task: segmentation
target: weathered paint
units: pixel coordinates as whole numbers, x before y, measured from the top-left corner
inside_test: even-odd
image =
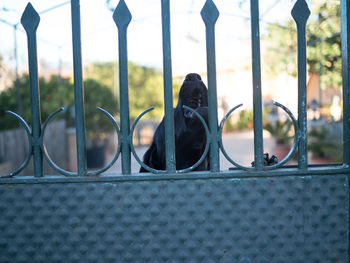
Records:
[[[349,1],[345,0],[341,0],[341,37],[342,41],[341,42],[342,64],[343,94],[343,156],[343,161],[344,165],[349,166],[350,164],[350,63],[350,5]]]
[[[117,6],[113,14],[113,18],[118,28],[119,66],[119,82],[120,104],[121,126],[121,135],[122,159],[122,174],[131,174],[131,157],[129,143],[130,126],[129,113],[129,105],[128,82],[128,70],[127,47],[127,28],[130,22],[132,17],[130,12],[124,1],[122,0]]]
[[[130,176],[130,156],[132,152],[138,161],[147,171],[164,175],[184,173],[195,169],[196,165],[180,171],[175,170],[175,158],[172,80],[170,34],[170,0],[161,0],[162,18],[164,86],[167,168],[163,171],[159,171],[146,166],[136,154],[132,142],[132,134],[138,120],[152,108],[144,111],[134,122],[130,131],[128,87],[127,54],[127,29],[131,19],[131,14],[124,0],[120,0],[114,13],[113,18],[118,28],[119,54],[119,61],[121,120],[121,126],[120,130],[113,116],[103,109],[98,108],[113,124],[119,139],[117,152],[111,162],[100,170],[92,172],[86,172],[86,156],[84,114],[84,107],[81,56],[80,21],[80,11],[79,0],[72,0],[73,56],[74,60],[75,96],[75,104],[77,127],[78,172],[70,172],[60,168],[51,160],[46,151],[42,138],[48,122],[64,108],[61,108],[50,115],[41,129],[40,118],[39,88],[37,84],[37,65],[35,32],[39,22],[39,17],[30,3],[23,15],[23,20],[28,37],[29,68],[31,80],[32,114],[33,121],[32,133],[24,120],[18,115],[12,112],[8,112],[18,119],[26,130],[31,148],[26,159],[20,168],[7,175],[1,175],[1,177],[14,177],[27,165],[32,155],[36,164],[34,173],[36,177],[44,176],[40,170],[43,156],[58,173],[69,177],[72,176],[97,175],[106,170],[113,165],[121,152],[122,158],[122,173]],[[284,165],[292,156],[297,149],[299,154],[299,169],[303,170],[309,167],[307,163],[306,144],[307,139],[306,116],[306,44],[305,27],[310,12],[305,0],[298,0],[292,10],[292,15],[296,22],[298,33],[298,89],[299,93],[298,106],[298,123],[287,108],[277,102],[275,104],[283,109],[292,119],[296,136],[290,153],[277,164],[269,167],[264,167],[262,157],[263,150],[262,125],[260,58],[259,19],[259,8],[257,0],[251,0],[251,12],[253,80],[254,128],[254,155],[255,167],[245,167],[238,164],[227,155],[222,140],[222,131],[224,123],[228,116],[236,107],[228,112],[218,128],[216,77],[215,40],[215,25],[220,13],[212,0],[206,0],[201,13],[205,25],[206,33],[209,110],[209,131],[203,122],[207,134],[211,167],[211,173],[220,173],[219,154],[220,149],[226,158],[236,167],[246,171],[242,173],[275,169]],[[344,168],[348,167],[349,155],[349,128],[348,109],[349,97],[348,41],[348,6],[346,1],[342,1],[342,17],[344,100]]]
[[[219,16],[219,12],[216,7],[212,0],[207,0],[201,12],[202,18],[205,24],[206,32],[206,46],[207,64],[208,86],[208,120],[210,132],[210,168],[212,172],[220,171],[219,160],[219,149],[218,124],[217,101],[216,74],[215,44],[215,24]]]
[[[43,177],[43,164],[42,153],[39,140],[41,136],[41,127],[40,104],[38,74],[37,50],[36,35],[36,31],[38,27],[40,21],[40,17],[34,9],[32,5],[29,3],[26,8],[22,16],[21,21],[22,24],[25,29],[27,35],[28,53],[29,72],[30,88],[31,118],[33,151],[34,165],[34,173],[36,177]]]
[[[297,35],[298,57],[298,117],[299,133],[297,136],[299,137],[298,154],[298,161],[299,169],[307,169],[308,160],[307,159],[307,109],[306,78],[307,74],[306,69],[306,25],[308,18],[310,14],[310,11],[305,0],[298,0],[292,9],[291,13],[296,23],[297,27]]]
[[[253,104],[254,146],[254,161],[256,170],[262,170],[264,165],[263,160],[263,144],[262,121],[262,102],[261,79],[260,45],[259,12],[259,0],[250,0],[251,16],[251,38],[252,60],[253,98]]]
[[[73,55],[74,82],[75,118],[77,150],[78,174],[82,176],[87,174],[86,151],[86,140],[85,127],[84,104],[84,94],[83,81],[82,66],[81,43],[81,37],[80,14],[80,0],[71,0],[72,31]]]

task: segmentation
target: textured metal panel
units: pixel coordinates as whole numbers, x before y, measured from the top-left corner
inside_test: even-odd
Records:
[[[328,176],[264,178],[176,180],[128,182],[54,183],[24,184],[0,184],[0,262],[231,262],[348,262],[349,192],[348,178],[343,175]]]

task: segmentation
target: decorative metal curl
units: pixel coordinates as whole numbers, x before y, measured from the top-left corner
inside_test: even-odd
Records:
[[[86,174],[89,176],[94,176],[102,173],[107,170],[115,163],[119,156],[121,151],[120,129],[120,128],[112,115],[107,111],[99,107],[97,107],[97,110],[101,111],[104,114],[111,120],[117,133],[118,139],[118,143],[117,150],[114,156],[114,157],[109,164],[105,166],[105,167],[95,171],[91,171]]]
[[[61,112],[65,111],[65,107],[62,107],[50,114],[43,124],[40,138],[41,142],[41,147],[43,155],[46,160],[51,167],[58,172],[66,176],[75,176],[79,175],[75,172],[70,172],[65,170],[61,168],[53,162],[47,151],[46,147],[44,143],[44,139],[46,129],[48,124],[54,116]]]
[[[250,170],[254,170],[254,168],[253,167],[249,167],[243,166],[237,163],[232,159],[230,157],[227,153],[223,145],[222,137],[222,133],[225,122],[231,114],[234,111],[238,108],[242,106],[244,104],[240,104],[234,107],[226,113],[222,120],[221,120],[219,128],[219,145],[222,152],[226,159],[235,166],[241,169],[249,171]]]
[[[33,149],[33,141],[29,125],[26,122],[22,117],[15,113],[11,111],[6,111],[6,113],[11,115],[18,119],[20,123],[23,127],[25,130],[27,135],[28,141],[29,147],[28,145],[28,150],[26,158],[19,168],[16,170],[8,174],[2,175],[0,175],[0,178],[7,178],[12,177],[16,175],[22,171],[28,164],[31,158]]]
[[[205,121],[201,115],[193,109],[185,105],[184,104],[183,108],[192,112],[198,117],[202,124],[205,129],[206,135],[206,145],[203,153],[201,157],[196,163],[189,167],[184,169],[176,170],[176,173],[185,173],[193,170],[199,166],[203,161],[207,154],[209,150],[209,139],[210,133]],[[130,148],[136,160],[143,168],[152,173],[161,174],[161,173],[165,173],[168,171],[164,170],[158,170],[151,167],[142,162],[138,155],[137,155],[133,145],[133,133],[138,121],[142,118],[145,114],[154,109],[154,107],[150,107],[141,113],[135,120],[132,125],[129,138],[130,146]]]
[[[205,149],[200,159],[193,165],[187,168],[180,170],[175,171],[178,173],[183,173],[191,171],[198,167],[203,161],[207,154],[209,149],[209,141],[210,133],[208,128],[203,118],[198,112],[191,108],[185,105],[184,104],[183,108],[192,112],[198,117],[202,124],[205,129],[206,135],[206,144]]]
[[[288,116],[292,119],[294,130],[294,138],[292,146],[289,152],[282,161],[281,161],[276,164],[269,166],[265,166],[264,169],[268,170],[275,169],[280,167],[291,159],[295,152],[296,151],[300,136],[299,135],[300,132],[299,129],[298,123],[296,119],[292,113],[288,108],[281,104],[277,102],[273,102],[272,104],[279,107],[286,112]]]
[[[40,139],[42,143],[41,144],[43,154],[46,160],[53,169],[62,174],[66,176],[76,176],[79,174],[76,172],[70,172],[61,168],[53,162],[49,155],[43,142],[43,140],[45,133],[46,128],[51,119],[57,114],[65,110],[65,107],[62,107],[57,110],[51,114],[49,116],[46,120],[43,125],[42,132]],[[110,163],[106,166],[96,171],[92,171],[87,173],[88,176],[94,176],[99,174],[107,170],[115,163],[119,156],[121,147],[120,146],[121,144],[119,139],[120,137],[120,130],[113,116],[107,111],[97,106],[97,110],[101,111],[104,114],[111,120],[116,130],[118,137],[118,145],[116,153],[114,157]]]
[[[288,154],[282,160],[275,164],[270,166],[264,166],[264,170],[269,170],[278,168],[285,164],[285,163],[289,161],[296,151],[299,139],[299,129],[298,124],[296,119],[289,109],[287,108],[283,105],[277,102],[273,102],[272,104],[279,107],[286,112],[289,117],[291,118],[293,125],[295,134],[294,136],[294,140],[291,148]],[[227,160],[235,166],[239,168],[248,171],[256,170],[254,169],[256,168],[252,167],[242,166],[231,159],[225,150],[223,145],[222,136],[223,127],[225,122],[232,112],[243,105],[244,104],[239,104],[226,113],[226,114],[220,123],[219,132],[220,139],[219,140],[220,148],[223,154]]]
[[[136,160],[143,168],[152,173],[160,174],[161,173],[166,173],[166,170],[158,170],[151,167],[142,162],[138,155],[137,155],[133,145],[133,133],[137,123],[143,116],[144,115],[150,111],[151,111],[155,108],[153,106],[143,111],[134,121],[131,128],[129,138],[130,149],[132,153]]]

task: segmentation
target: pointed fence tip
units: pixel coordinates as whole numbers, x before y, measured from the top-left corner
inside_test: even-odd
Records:
[[[212,0],[206,0],[206,1],[201,11],[201,15],[203,20],[205,23],[206,24],[214,24],[217,20],[220,14],[215,4]]]
[[[291,14],[293,18],[297,23],[305,25],[310,15],[310,10],[305,0],[297,0],[297,1],[294,5],[291,11]]]
[[[124,0],[120,0],[118,4],[113,13],[113,19],[118,28],[126,28],[129,24],[132,18],[132,16]]]
[[[21,23],[26,31],[27,33],[36,31],[40,21],[40,17],[30,2],[29,2],[26,7],[22,15],[21,19]]]

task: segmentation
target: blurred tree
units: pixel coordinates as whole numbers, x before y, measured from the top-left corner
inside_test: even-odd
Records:
[[[144,119],[151,118],[159,118],[162,116],[163,108],[163,79],[161,73],[154,69],[136,65],[132,63],[129,63],[128,71],[129,75],[129,88],[130,110],[130,118],[135,119],[141,112],[150,107],[154,105],[154,110],[145,115]]]
[[[95,107],[102,107],[113,115],[118,114],[118,101],[110,90],[105,86],[93,79],[88,79],[84,81],[85,109],[85,116],[87,133],[88,137],[92,136],[96,133],[110,131],[113,127],[110,121],[100,112]],[[54,75],[48,80],[44,78],[39,78],[40,95],[41,117],[43,121],[53,112],[62,106],[66,106],[68,109],[63,116],[66,118],[69,126],[73,125],[72,121],[72,111],[74,103],[74,90],[72,81],[69,79],[61,79],[58,87],[58,77]],[[5,113],[5,110],[10,110],[16,112],[16,91],[14,85],[0,94],[0,103],[1,107],[0,116],[0,130],[4,130],[18,127],[18,123],[15,118]],[[24,113],[22,117],[28,122],[30,121],[30,100],[29,75],[23,75],[20,80]]]
[[[341,87],[341,49],[340,26],[340,5],[339,1],[316,0],[318,1],[313,1],[313,5],[310,17],[307,24],[307,59],[308,71],[311,73],[316,73],[321,75],[321,81],[325,86],[339,88]],[[266,49],[263,61],[263,67],[267,69],[269,73],[277,75],[281,72],[286,72],[292,76],[296,76],[297,70],[297,45],[296,26],[294,21],[291,17],[283,25],[277,24],[268,24],[267,33],[264,37],[266,45]]]
[[[97,81],[103,85],[107,87],[117,96],[118,92],[117,93],[118,73],[118,66],[116,62],[95,62],[93,63],[88,63],[84,68],[84,78],[89,79],[93,79]]]
[[[0,53],[0,91],[4,89],[6,89],[7,86],[10,85],[11,81],[14,79],[14,75],[12,73],[10,69],[6,64],[2,55]]]
[[[101,112],[96,109],[96,107],[100,107],[107,111],[114,116],[119,112],[119,102],[107,86],[105,86],[93,79],[88,79],[84,81],[85,112],[85,116],[86,132],[88,139],[100,139],[103,135],[112,131],[113,129],[113,125],[111,121]]]
[[[228,127],[228,131],[237,131],[235,130],[241,131],[251,129],[253,126],[253,110],[249,109],[244,109],[240,111],[239,112],[239,117],[236,121],[231,124],[233,125]],[[232,122],[230,121],[232,120],[228,119],[227,123]]]
[[[117,64],[112,62],[97,62],[89,65],[85,70],[84,92],[85,98],[85,117],[88,138],[98,131],[96,124],[104,130],[109,130],[113,128],[108,119],[100,112],[96,110],[96,107],[101,107],[110,112],[113,116],[119,114],[119,86],[118,79],[114,78],[117,68]],[[155,118],[160,119],[163,115],[163,80],[162,73],[152,68],[137,65],[129,61],[129,84],[130,116],[131,120],[136,118],[141,112],[154,105],[155,109],[145,116],[144,119]],[[68,107],[65,117],[69,125],[73,125],[72,120],[72,116],[74,101],[73,81],[67,78],[59,79],[53,74],[48,80],[44,78],[39,79],[40,94],[41,116],[43,121],[53,112],[63,105]],[[5,110],[10,110],[16,113],[16,97],[15,82],[12,87],[0,93],[0,103],[1,107],[0,116],[0,130],[3,130],[18,127],[18,123],[12,116],[5,114]],[[30,104],[29,81],[28,75],[23,75],[20,80],[24,113],[22,117],[27,121],[30,121]],[[180,83],[175,79],[173,84],[174,94],[174,104],[176,106]],[[116,88],[118,96],[114,96]]]
[[[138,65],[129,61],[128,68],[129,101],[130,117],[133,121],[141,112],[154,105],[154,109],[142,118],[146,119],[153,118],[160,119],[163,115],[164,100],[163,95],[163,77],[161,72],[156,69]],[[85,77],[93,79],[106,86],[119,98],[119,89],[118,66],[116,62],[97,62],[88,65],[84,70]],[[177,102],[177,98],[180,87],[180,83],[175,79],[173,83],[174,97],[174,106]]]
[[[62,79],[60,87],[57,87],[58,80],[57,76],[52,76],[48,81],[43,78],[39,78],[40,96],[41,116],[44,121],[49,115],[60,107],[64,105],[68,106],[73,104],[73,87],[69,79]],[[1,107],[0,116],[0,130],[3,130],[18,127],[18,123],[15,118],[5,113],[5,110],[17,111],[17,106],[15,82],[12,87],[0,93],[0,103]],[[22,75],[20,79],[21,94],[23,106],[23,118],[28,122],[30,122],[30,100],[29,75]]]

